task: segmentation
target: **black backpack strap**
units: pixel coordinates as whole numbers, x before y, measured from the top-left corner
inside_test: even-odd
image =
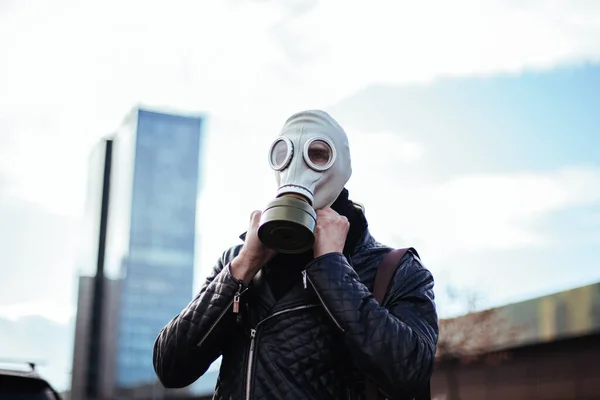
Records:
[[[391,282],[401,259],[409,251],[415,251],[411,248],[394,249],[384,256],[377,269],[373,289],[373,295],[380,305],[383,303],[383,299],[389,288]],[[378,400],[378,390],[376,384],[371,380],[367,378],[366,385],[366,400]],[[430,400],[430,385],[428,381],[426,390],[421,394],[414,399],[416,400]]]

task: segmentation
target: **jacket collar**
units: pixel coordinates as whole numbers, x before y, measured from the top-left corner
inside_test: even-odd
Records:
[[[368,227],[368,222],[365,215],[365,207],[361,204],[353,202],[355,206],[359,211],[361,215],[365,222],[366,227],[363,232],[359,240],[358,240],[351,253],[351,257],[353,257],[359,252],[371,246],[376,243],[375,239],[372,236]]]

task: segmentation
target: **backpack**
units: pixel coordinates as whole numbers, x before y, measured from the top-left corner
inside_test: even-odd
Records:
[[[373,287],[373,294],[380,305],[381,305],[400,261],[403,256],[409,251],[416,251],[411,248],[404,248],[390,251],[383,259],[378,266]],[[378,400],[378,390],[376,384],[371,380],[367,378],[366,385],[366,400]],[[414,400],[431,400],[430,387],[430,382],[427,382],[426,386],[421,393],[416,396]]]

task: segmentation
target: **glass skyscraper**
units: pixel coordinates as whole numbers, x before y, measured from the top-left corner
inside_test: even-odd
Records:
[[[152,364],[153,343],[161,328],[189,302],[192,295],[195,243],[197,191],[198,193],[200,143],[203,121],[203,117],[174,115],[139,109],[135,109],[126,119],[114,137],[113,176],[111,180],[111,193],[105,270],[108,278],[122,279],[116,349],[115,385],[124,388],[154,382],[156,378]]]

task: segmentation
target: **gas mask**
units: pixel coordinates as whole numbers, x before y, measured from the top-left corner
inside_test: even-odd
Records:
[[[352,173],[348,140],[345,132],[339,124],[325,112],[316,109],[295,114],[286,121],[278,137],[272,144],[269,151],[269,164],[274,171],[278,188],[275,199],[271,201],[261,215],[258,236],[263,244],[281,253],[292,254],[301,253],[312,248],[314,241],[314,231],[316,224],[316,210],[331,206],[344,188]]]

